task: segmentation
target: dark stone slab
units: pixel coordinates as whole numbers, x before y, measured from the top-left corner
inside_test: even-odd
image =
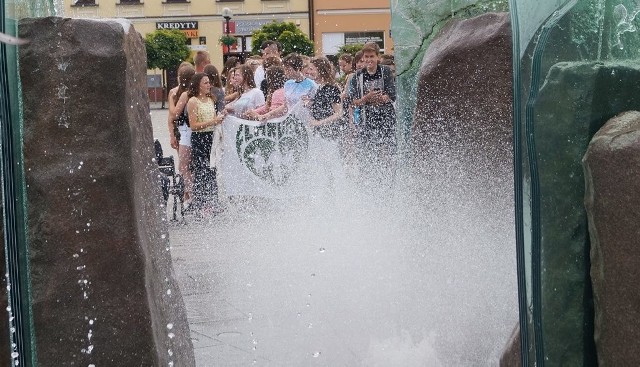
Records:
[[[469,210],[483,218],[487,228],[513,228],[512,220],[503,214],[513,212],[512,97],[512,55],[510,19],[508,13],[488,13],[468,19],[454,19],[449,21],[432,40],[423,58],[418,77],[417,102],[413,117],[413,127],[411,133],[412,173],[411,189],[415,190],[415,197],[423,199],[425,207],[442,208],[460,213]],[[514,291],[512,301],[518,297]],[[494,300],[505,303],[510,300]]]
[[[512,205],[512,114],[511,33],[508,13],[488,13],[469,19],[455,19],[446,24],[434,39],[425,54],[419,75],[417,100],[411,137],[412,153],[412,166],[417,176],[424,177],[440,191],[443,186],[455,193],[452,200],[458,200],[457,194],[470,188],[481,187],[480,192],[486,199]],[[487,207],[488,216],[497,211]]]
[[[25,19],[20,22],[19,35],[32,41],[20,49],[20,64],[24,104],[24,159],[26,175],[28,215],[28,234],[36,351],[37,358],[41,366],[194,366],[194,359],[184,304],[172,268],[168,239],[154,157],[152,131],[146,92],[146,56],[142,38],[129,24],[112,21],[96,21],[50,17],[41,19]]]
[[[500,367],[522,367],[521,352],[521,345],[520,330],[519,325],[516,325],[508,341],[504,351],[500,359],[499,364]]]
[[[542,248],[542,318],[544,338],[544,352],[550,365],[584,366],[595,365],[595,347],[593,341],[593,316],[589,252],[590,248],[587,227],[587,219],[584,207],[584,178],[581,160],[593,135],[612,117],[621,112],[633,109],[640,109],[640,95],[636,91],[640,76],[640,64],[586,62],[582,63],[559,63],[552,66],[534,103],[535,135],[539,171]]]
[[[640,225],[640,119],[640,112],[633,111],[624,113],[608,121],[595,135],[589,145],[583,160],[586,186],[585,205],[587,211],[591,244],[591,278],[593,286],[595,313],[595,339],[599,366],[640,366],[640,292],[638,288],[640,281]]]
[[[412,134],[412,145],[417,169],[437,169],[445,167],[428,165],[445,162],[452,155],[458,160],[490,162],[497,165],[510,164],[511,148],[511,37],[508,13],[488,13],[474,18],[463,20],[459,19],[451,20],[434,39],[424,57],[419,75],[418,94]]]

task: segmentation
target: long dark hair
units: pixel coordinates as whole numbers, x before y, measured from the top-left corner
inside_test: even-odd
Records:
[[[352,66],[353,70],[357,70],[357,63],[362,59],[363,55],[363,51],[361,50],[357,52],[356,52],[353,59],[353,63]]]
[[[209,78],[212,85],[212,87],[221,88],[222,88],[221,80],[220,79],[220,75],[217,69],[213,64],[208,64],[210,65],[206,65],[203,71]]]
[[[218,102],[217,94],[213,92],[213,88],[217,88],[218,90],[222,90],[222,86],[220,76],[216,67],[212,64],[207,64],[204,69],[204,73],[209,79],[211,83],[212,88],[211,97],[214,102]]]
[[[179,67],[178,72],[179,85],[176,93],[173,97],[174,99],[174,103],[177,103],[179,99],[183,92],[187,91],[190,82],[195,73],[195,69],[190,63],[185,63]]]
[[[271,66],[266,70],[265,74],[265,78],[267,82],[267,95],[266,102],[267,108],[271,109],[271,102],[273,93],[277,90],[283,88],[286,80],[283,66]]]
[[[203,78],[207,77],[207,75],[203,73],[195,73],[190,82],[189,88],[188,91],[188,97],[190,98],[198,95],[200,91],[200,83]],[[206,95],[211,98],[210,92],[211,91],[207,91]]]
[[[240,63],[240,59],[239,58],[234,56],[230,56],[226,61],[223,68],[222,73],[222,78],[224,78],[224,82],[225,86],[229,85],[230,84],[229,75],[230,71],[235,68],[238,63]]]
[[[321,79],[324,84],[332,85],[336,84],[335,78],[335,74],[332,63],[325,57],[321,56],[315,57],[310,62],[318,69],[318,74],[317,78]]]
[[[242,94],[246,91],[244,87],[245,83],[246,84],[251,88],[256,88],[256,86],[254,78],[254,73],[250,66],[246,65],[242,65],[237,68],[236,69],[236,73],[241,73],[243,80],[243,85],[239,86],[240,92]]]

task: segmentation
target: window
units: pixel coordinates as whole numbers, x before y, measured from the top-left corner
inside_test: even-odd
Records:
[[[96,1],[97,0],[74,0],[76,1],[72,1],[72,6],[97,6]]]
[[[165,0],[165,3],[188,3],[191,1],[189,0]]]
[[[141,4],[144,2],[141,0],[118,0],[118,2],[116,3],[123,5],[134,5]]]

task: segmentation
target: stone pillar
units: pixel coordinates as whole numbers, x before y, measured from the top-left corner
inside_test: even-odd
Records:
[[[23,19],[19,25],[19,36],[31,41],[20,49],[20,71],[24,104],[24,158],[27,190],[29,255],[30,259],[36,354],[40,366],[191,366],[195,364],[183,300],[175,278],[170,258],[168,238],[153,152],[153,140],[146,88],[146,54],[142,38],[127,21],[98,21],[49,17],[40,19]]]
[[[485,234],[500,232],[504,228],[513,229],[512,79],[512,53],[510,17],[508,13],[488,13],[468,19],[451,19],[434,37],[423,58],[418,77],[418,91],[411,135],[411,144],[413,179],[409,180],[415,198],[423,198],[425,207],[432,211],[442,208],[456,213],[463,224],[465,215],[481,216],[485,224]],[[511,247],[512,269],[502,262],[501,270],[505,276],[496,287],[504,291],[498,294],[509,296],[499,297],[483,317],[493,316],[494,327],[506,336],[510,331],[511,324],[517,322],[517,290],[515,272],[515,247]],[[508,362],[519,359],[519,347],[512,338],[512,344],[502,366],[517,366]],[[499,240],[513,241],[514,234],[509,235]],[[494,311],[500,307],[506,308],[508,312],[498,313]],[[490,274],[497,269],[487,269]]]
[[[508,206],[512,206],[513,187],[512,183],[512,80],[511,31],[508,13],[488,13],[469,19],[454,19],[447,23],[433,40],[423,59],[419,75],[417,103],[411,140],[414,170],[421,177],[428,177],[430,182],[436,185],[436,190],[446,187],[457,190],[453,196],[455,201],[460,191],[465,191],[470,186],[482,187],[482,194],[487,196],[490,201],[503,200]],[[437,177],[442,177],[444,181],[437,181]]]
[[[593,286],[595,314],[595,340],[599,366],[640,366],[640,289],[640,112],[633,111],[624,113],[608,121],[595,135],[591,141],[583,160],[586,186],[585,203],[587,211],[591,244],[591,278]]]
[[[521,343],[520,330],[519,323],[514,329],[507,343],[499,362],[499,367],[521,367],[522,365]]]

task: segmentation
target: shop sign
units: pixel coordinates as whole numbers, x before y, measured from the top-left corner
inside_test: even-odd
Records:
[[[187,38],[198,38],[199,36],[198,30],[185,30],[181,31],[186,35]]]
[[[282,19],[264,19],[260,20],[235,20],[235,34],[242,35],[251,35],[255,31],[261,28],[265,25],[274,22],[282,22]]]
[[[198,28],[198,22],[196,21],[176,21],[174,22],[156,22],[156,29],[168,29],[189,30],[197,30]]]
[[[175,29],[179,30],[183,32],[187,38],[199,38],[198,27],[198,21],[176,21],[174,22],[156,22],[156,29]]]
[[[384,31],[377,31],[375,32],[348,32],[344,34],[344,45],[360,44],[364,44],[370,42],[377,43],[380,49],[384,49]]]

